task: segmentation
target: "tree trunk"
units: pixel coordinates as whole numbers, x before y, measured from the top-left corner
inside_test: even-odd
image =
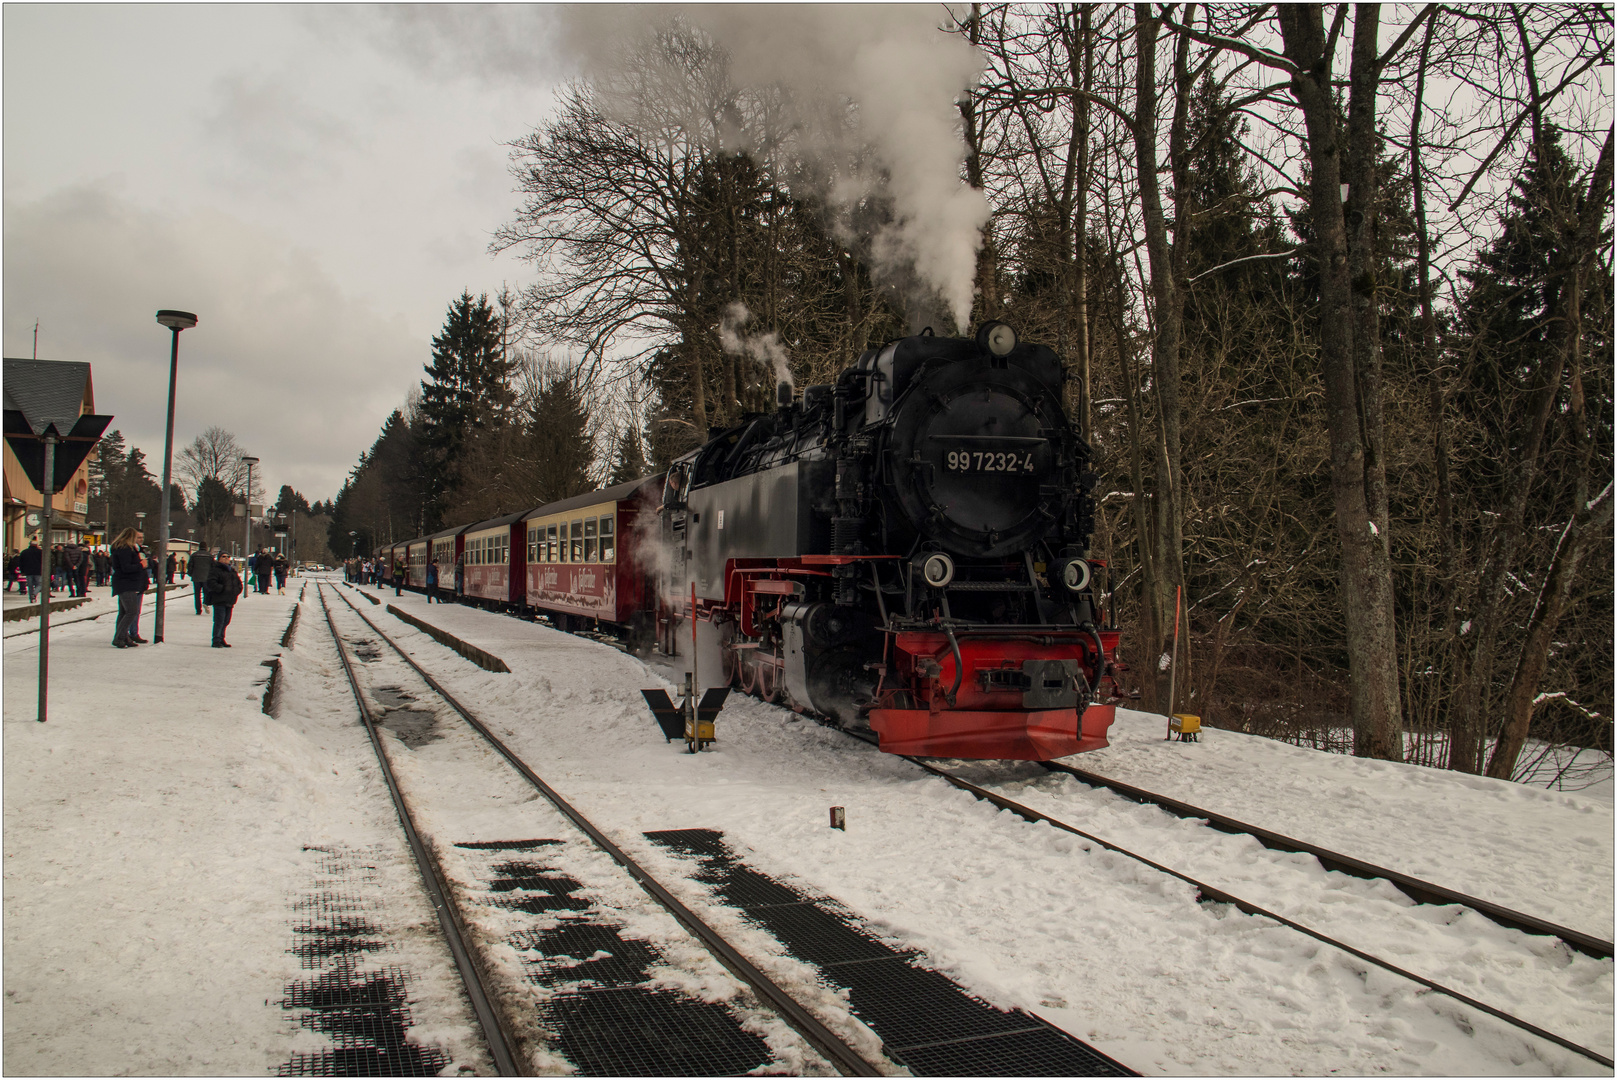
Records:
[[[1159,410],[1157,499],[1151,519],[1140,523],[1142,544],[1154,547],[1155,587],[1146,592],[1158,634],[1152,641],[1152,656],[1166,649],[1169,643],[1162,635],[1171,623],[1170,612],[1174,587],[1183,583],[1179,520],[1180,448],[1179,397],[1179,361],[1181,326],[1181,292],[1174,277],[1173,260],[1162,203],[1156,143],[1157,78],[1155,56],[1159,25],[1146,4],[1135,4],[1137,60],[1134,137],[1142,213],[1150,271],[1155,331],[1152,348],[1153,382]]]
[[[1340,592],[1350,673],[1350,709],[1357,753],[1397,760],[1403,755],[1392,588],[1384,527],[1374,519],[1363,417],[1380,418],[1380,401],[1365,402],[1361,394],[1380,391],[1373,378],[1363,382],[1355,365],[1355,312],[1347,230],[1340,190],[1342,179],[1337,118],[1321,5],[1282,5],[1277,9],[1287,58],[1297,70],[1290,84],[1304,115],[1311,169],[1310,205],[1320,277],[1319,331],[1331,458],[1333,501],[1341,554]],[[1357,101],[1363,84],[1374,94],[1376,5],[1360,5],[1351,76]],[[1349,137],[1374,139],[1373,114],[1364,127],[1350,122]],[[1350,159],[1355,165],[1368,154],[1373,167],[1374,143],[1367,148],[1350,143]],[[1356,194],[1357,205],[1368,205],[1375,195],[1370,189]],[[1373,170],[1361,183],[1373,184]]]

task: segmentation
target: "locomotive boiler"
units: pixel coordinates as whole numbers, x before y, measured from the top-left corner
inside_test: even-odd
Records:
[[[809,386],[795,403],[784,384],[780,411],[746,419],[675,463],[667,474],[662,502],[665,626],[686,615],[716,627],[728,678],[744,690],[858,729],[868,725],[888,752],[946,757],[1047,759],[1102,747],[1113,716],[1116,630],[1101,626],[1088,551],[1094,513],[1088,446],[1064,413],[1064,365],[1050,348],[1022,342],[1006,323],[988,323],[972,339],[914,335],[866,352],[831,385]]]

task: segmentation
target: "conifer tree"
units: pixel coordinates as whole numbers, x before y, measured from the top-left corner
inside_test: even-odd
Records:
[[[447,497],[459,480],[458,469],[467,430],[503,416],[513,403],[509,383],[511,365],[506,356],[503,326],[484,293],[475,300],[466,291],[450,305],[443,329],[432,341],[432,361],[425,369],[429,377],[421,383],[421,444],[428,518],[436,520]]]
[[[626,427],[618,442],[618,449],[608,486],[613,486],[640,479],[646,475],[648,471],[638,425],[632,422]]]
[[[578,373],[547,366],[542,372],[538,388],[528,406],[527,424],[535,470],[535,495],[540,503],[563,499],[589,490],[593,484],[589,474],[594,455],[589,409]]]

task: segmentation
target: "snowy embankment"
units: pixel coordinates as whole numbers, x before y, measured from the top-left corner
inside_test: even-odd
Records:
[[[359,606],[439,675],[537,770],[686,899],[703,899],[679,862],[641,836],[652,829],[717,828],[757,868],[831,895],[993,1004],[1033,1009],[1144,1073],[1599,1073],[1594,1065],[1266,921],[1195,901],[1188,886],[1070,835],[999,812],[896,759],[774,707],[741,698],[721,714],[716,749],[694,757],[663,741],[637,692],[659,676],[613,648],[528,623],[387,592],[382,596],[504,658],[512,674],[488,674],[362,600]],[[233,651],[206,651],[205,621],[180,608],[165,646],[112,651],[98,621],[53,632],[53,722],[35,725],[29,638],[5,642],[5,1065],[7,1072],[262,1073],[315,1044],[272,1003],[299,971],[288,950],[292,901],[310,886],[314,844],[371,850],[396,924],[431,926],[354,716],[311,586],[294,649],[287,651],[287,695],[278,721],[257,712],[263,660],[277,652],[292,598],[250,598],[238,608]],[[1161,717],[1121,712],[1111,749],[1074,760],[1083,767],[1608,937],[1613,913],[1612,803],[1601,799],[1309,751],[1213,730],[1198,744],[1164,743]],[[1443,908],[1416,908],[1389,887],[1346,879],[1210,831],[1030,767],[977,765],[973,774],[1096,834],[1227,886],[1302,922],[1357,921],[1397,961],[1608,1054],[1612,1044],[1612,967]],[[422,1038],[440,1039],[459,1063],[477,1059],[466,1036],[433,1011],[454,995],[431,977],[415,988]],[[847,807],[847,832],[827,828],[830,805]]]

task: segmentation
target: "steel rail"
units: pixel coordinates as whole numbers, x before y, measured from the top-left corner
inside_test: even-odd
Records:
[[[965,780],[918,758],[906,757],[908,761],[978,798],[1033,822],[1043,823],[1081,837],[1105,849],[1127,857],[1189,884],[1197,890],[1199,898],[1230,904],[1248,915],[1267,918],[1329,946],[1402,977],[1609,1068],[1613,1067],[1613,1059],[1499,1009],[1310,928],[1041,812]]]
[[[1599,959],[1613,958],[1612,942],[1486,901],[1257,826],[1059,762],[1041,762],[1046,769],[1066,773],[1089,785],[1106,788],[1133,801],[1155,805],[1179,817],[1206,821],[1208,825],[1223,832],[1251,835],[1268,848],[1314,856],[1325,868],[1362,878],[1386,880],[1418,903],[1458,904],[1469,908],[1500,925],[1530,934],[1556,937],[1575,950]]]
[[[477,718],[342,593],[337,595],[542,795],[628,873],[640,887],[697,937],[726,968],[748,985],[845,1076],[880,1076],[880,1072],[754,965],[541,778]]]
[[[482,977],[461,932],[447,885],[416,829],[405,797],[396,780],[374,718],[364,696],[322,590],[317,591],[331,633],[397,813],[443,933],[480,1025],[498,1074],[504,1076],[523,1076],[497,1011],[489,999]]]

